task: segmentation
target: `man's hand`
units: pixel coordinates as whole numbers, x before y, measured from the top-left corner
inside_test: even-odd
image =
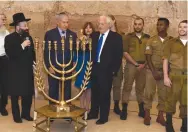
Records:
[[[30,40],[26,40],[21,44],[23,48],[27,47],[28,45],[29,47],[31,43]]]
[[[139,64],[138,68],[137,66],[138,70],[142,70],[145,66],[145,64]]]
[[[169,77],[168,76],[164,76],[164,85],[168,86],[166,87],[171,87],[172,83]]]
[[[55,74],[55,72],[52,68],[51,66],[49,69],[49,71],[50,73]]]
[[[153,71],[152,73],[155,80],[161,80],[162,78],[162,77],[157,71]]]

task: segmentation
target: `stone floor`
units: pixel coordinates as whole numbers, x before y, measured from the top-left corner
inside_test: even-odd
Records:
[[[155,121],[157,112],[156,109],[156,103],[153,104],[153,108],[151,112],[152,114],[151,126],[145,126],[143,123],[143,119],[138,117],[137,115],[138,107],[136,102],[132,100],[129,104],[128,110],[128,119],[125,121],[120,120],[118,116],[114,114],[112,109],[111,109],[109,118],[109,122],[105,124],[100,126],[95,124],[96,120],[94,120],[88,121],[88,125],[86,129],[82,132],[165,132],[165,128],[160,125]],[[32,123],[24,120],[22,124],[17,124],[13,122],[12,118],[10,105],[8,105],[7,108],[9,112],[9,116],[5,117],[4,117],[0,115],[0,132],[33,132]],[[73,124],[70,124],[63,120],[56,120],[51,124],[51,128],[52,132],[73,132],[74,130]],[[181,121],[178,117],[178,112],[177,112],[173,119],[175,131],[177,132],[181,131],[179,129],[181,125]],[[44,105],[48,102],[43,100],[39,99],[41,100],[37,100],[36,106],[39,107]],[[74,103],[79,104],[77,100],[76,102]],[[111,108],[113,108],[113,104],[112,103]],[[32,111],[32,116],[33,114],[33,109]],[[35,131],[38,132],[40,131]]]

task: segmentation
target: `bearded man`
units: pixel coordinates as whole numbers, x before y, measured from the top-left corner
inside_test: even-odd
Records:
[[[29,121],[33,121],[33,119],[30,115],[30,111],[32,103],[32,96],[34,93],[34,85],[33,66],[33,62],[35,58],[34,46],[32,38],[29,34],[28,30],[27,21],[32,20],[30,19],[26,19],[23,13],[17,13],[13,15],[13,23],[10,24],[10,26],[15,26],[15,32],[14,32],[10,34],[5,37],[5,50],[9,60],[8,61],[8,93],[11,97],[12,112],[13,118],[16,123],[22,123],[22,118]],[[21,103],[22,109],[21,114],[19,109],[18,100],[19,96],[21,96]]]
[[[134,21],[134,26],[133,24],[134,32],[132,33],[130,33],[124,36],[123,37],[123,44],[124,56],[127,61],[127,63],[124,70],[124,77],[125,81],[124,82],[124,86],[122,92],[122,111],[120,115],[120,119],[122,120],[126,120],[127,118],[127,109],[129,101],[129,97],[132,89],[133,83],[135,80],[135,88],[138,104],[139,108],[139,112],[138,116],[140,117],[144,117],[144,106],[143,97],[145,85],[146,78],[145,71],[146,73],[145,66],[146,62],[145,53],[145,49],[147,41],[148,40],[150,36],[147,34],[143,33],[144,23],[144,22],[143,18],[137,17]]]

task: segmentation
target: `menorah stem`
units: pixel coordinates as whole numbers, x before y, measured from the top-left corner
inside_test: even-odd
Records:
[[[61,91],[61,102],[64,102],[64,81],[62,79],[61,84],[62,82]]]
[[[90,57],[89,61],[91,61],[91,50],[88,52],[90,53]]]
[[[61,79],[62,84],[60,92],[61,94],[61,99],[60,97],[62,103],[63,101],[64,103],[64,83],[65,79],[64,81],[65,75],[65,74],[66,73],[62,72],[62,81]],[[64,53],[64,49],[62,49],[63,55],[63,66],[65,63],[65,58]],[[66,71],[65,70],[65,67],[62,67],[62,71]]]

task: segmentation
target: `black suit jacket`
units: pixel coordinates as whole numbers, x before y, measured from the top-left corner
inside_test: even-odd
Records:
[[[25,47],[25,49],[23,49],[21,45],[25,39],[25,37],[21,36],[16,32],[13,32],[5,37],[5,50],[8,57],[8,94],[11,95],[15,95],[19,96],[24,95],[32,95],[34,92],[34,84],[33,65],[33,61],[35,61],[35,57],[34,46],[33,41],[31,36],[29,36],[29,40],[31,41],[31,45],[29,47]]]
[[[105,71],[109,73],[114,73],[112,74],[116,75],[119,69],[122,62],[123,50],[123,46],[122,39],[121,35],[115,32],[109,31],[109,33],[104,44],[100,57],[100,71]],[[94,32],[92,35],[92,60],[94,63],[93,68],[93,72],[96,72],[95,65],[97,63],[96,60],[97,50],[98,42],[100,34],[99,32]]]
[[[62,55],[62,49],[61,38],[58,28],[53,28],[55,29],[52,29],[46,32],[44,40],[46,41],[45,45],[44,56],[45,63],[48,69],[50,67],[49,63],[48,54],[49,56],[48,45],[48,41],[51,41],[52,43],[51,48],[52,46],[51,53],[51,59],[52,63],[56,68],[60,69],[56,63],[55,58],[54,41],[57,41],[57,57],[59,62],[62,63],[63,58]],[[72,32],[71,30],[67,29],[66,33],[65,46],[65,60],[63,60],[67,63],[68,62],[70,58],[69,45],[69,39],[70,35],[72,35],[73,41],[73,52],[76,46],[76,40],[77,36],[76,33]]]

